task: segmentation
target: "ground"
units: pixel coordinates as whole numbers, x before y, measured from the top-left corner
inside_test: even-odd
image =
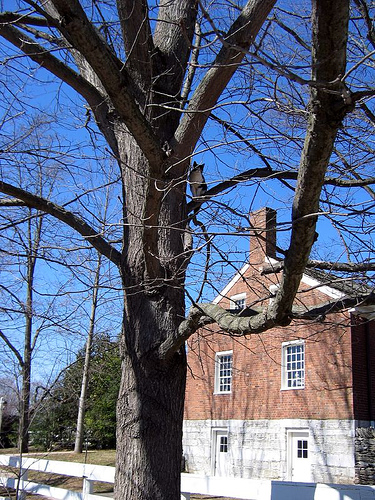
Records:
[[[26,455],[42,459],[46,459],[73,462],[84,463],[108,466],[115,466],[115,450],[89,450],[80,454],[76,454],[70,451],[48,452],[33,452]],[[79,478],[72,478],[64,476],[36,473],[29,473],[29,479],[43,481],[43,483],[55,486],[60,486],[64,488],[78,491],[82,489],[82,480]],[[108,483],[96,483],[94,489],[94,493],[109,493],[113,490]],[[191,500],[235,500],[235,499],[213,496],[195,495],[191,494]],[[17,449],[13,448],[9,449],[4,449],[0,450],[0,454],[18,455]],[[4,492],[0,490],[0,497]],[[4,474],[0,469],[0,475]],[[36,496],[30,496],[30,498],[36,498]]]

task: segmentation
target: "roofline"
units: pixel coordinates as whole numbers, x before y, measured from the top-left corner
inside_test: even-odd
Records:
[[[338,290],[333,287],[326,285],[320,285],[320,282],[316,279],[311,277],[304,273],[302,277],[301,282],[309,286],[318,289],[322,293],[334,299],[339,299],[345,297],[344,293]],[[233,277],[227,285],[223,289],[215,298],[212,303],[216,304],[226,297],[230,289],[234,286],[247,270],[251,266],[248,262],[242,266],[242,267]],[[268,264],[276,264],[279,262],[276,259],[266,256],[264,262]]]
[[[320,292],[334,299],[338,299],[342,298],[346,296],[346,294],[330,286],[326,285],[320,285],[320,283],[316,278],[312,278],[312,277],[305,274],[303,274],[301,281],[302,282],[308,286],[317,288]]]
[[[224,288],[215,298],[212,302],[212,303],[216,304],[226,297],[227,292],[234,286],[236,282],[240,279],[250,266],[250,263],[245,263],[242,268],[238,271],[236,273],[230,281]]]

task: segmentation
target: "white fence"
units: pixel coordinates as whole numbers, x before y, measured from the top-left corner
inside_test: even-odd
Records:
[[[114,483],[114,467],[58,461],[47,460],[32,458],[23,458],[22,462],[18,456],[0,455],[0,466],[9,466],[17,469],[16,477],[7,477],[10,475],[0,477],[0,486],[7,490],[18,490],[23,493],[20,498],[25,498],[25,493],[40,495],[58,500],[103,500],[103,496],[92,494],[94,482]],[[62,475],[70,477],[82,478],[83,482],[82,491],[75,491],[34,482],[28,480],[28,471],[35,471],[45,473]],[[8,497],[0,497],[3,499]]]
[[[375,486],[330,484],[312,483],[303,483],[263,480],[258,480],[224,477],[200,476],[193,474],[181,474],[181,490],[186,492],[235,498],[249,500],[375,500]],[[182,499],[190,497],[182,495]]]
[[[46,460],[34,458],[24,458],[21,463],[20,457],[5,455],[0,455],[0,466],[14,467],[19,471],[16,479],[8,474],[0,478],[0,487],[10,491],[19,488],[21,500],[27,493],[40,495],[57,500],[104,500],[103,496],[99,494],[93,494],[93,486],[95,482],[114,483],[114,467]],[[279,481],[254,480],[237,478],[202,476],[182,473],[181,480],[182,499],[189,500],[191,493],[229,497],[248,500],[375,500],[375,486],[327,484],[285,482]],[[34,482],[28,480],[28,471],[33,471],[79,478],[83,480],[81,491],[75,491]],[[0,500],[6,499],[8,497],[0,497]]]

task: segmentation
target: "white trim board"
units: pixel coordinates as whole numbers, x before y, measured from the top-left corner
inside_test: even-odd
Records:
[[[326,285],[320,285],[320,282],[316,279],[309,276],[305,274],[303,274],[301,282],[306,285],[315,288],[324,294],[331,298],[336,299],[340,299],[346,295],[333,287]],[[245,263],[242,267],[233,277],[229,282],[223,289],[215,298],[211,303],[217,304],[224,298],[229,298],[228,294],[231,289],[238,281],[250,267],[250,263]],[[270,264],[277,264],[278,260],[265,256],[265,263]]]

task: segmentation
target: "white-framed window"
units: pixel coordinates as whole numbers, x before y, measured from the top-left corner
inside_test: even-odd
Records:
[[[286,342],[282,344],[282,389],[303,389],[305,386],[305,345],[304,341],[295,341],[291,342]]]
[[[232,367],[233,351],[217,352],[215,358],[215,393],[230,393],[232,388]]]
[[[230,297],[230,309],[241,310],[245,308],[246,304],[246,293],[239,293],[241,294],[237,294]]]

